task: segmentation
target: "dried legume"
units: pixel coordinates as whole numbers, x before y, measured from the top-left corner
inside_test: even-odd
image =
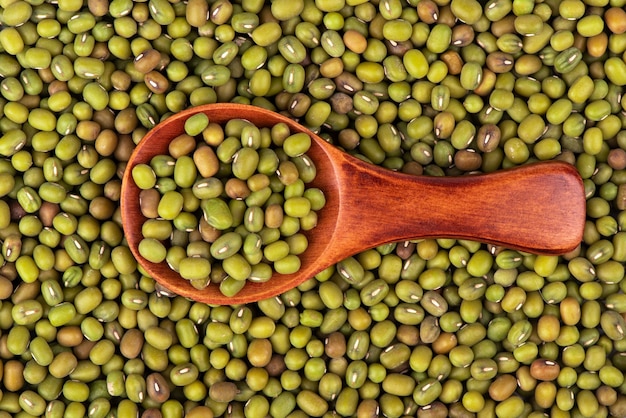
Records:
[[[0,242],[1,416],[191,416],[416,416],[420,417],[477,416],[626,416],[623,295],[626,214],[624,107],[626,24],[623,1],[431,1],[228,0],[175,2],[83,1],[34,2],[21,0],[2,3],[0,42]],[[589,215],[580,249],[560,257],[535,256],[461,240],[430,240],[386,245],[356,254],[283,295],[243,307],[211,307],[176,296],[146,276],[126,246],[119,216],[120,180],[135,144],[160,120],[187,107],[214,102],[252,103],[292,116],[347,152],[387,168],[417,175],[459,175],[464,172],[489,171],[534,161],[559,159],[574,164],[584,179]],[[148,238],[158,241],[171,238],[181,245],[164,256],[174,266],[190,253],[211,256],[211,248],[174,230],[198,227],[202,240],[216,240],[218,232],[187,216],[200,201],[229,194],[270,201],[268,177],[280,167],[273,155],[259,150],[258,173],[230,184],[196,183],[177,192],[175,183],[142,175],[142,212],[151,219],[159,216],[159,199],[168,192],[173,207],[160,208],[169,219],[149,223]],[[177,157],[189,154],[202,177],[213,177],[237,151],[216,125],[193,120],[191,135],[200,130],[207,145],[194,151],[196,142],[183,137],[173,143],[173,158],[158,158],[149,163],[157,177],[175,177],[185,185],[193,175],[186,162],[174,170]],[[263,214],[263,224],[271,229],[295,224],[282,205],[272,200]],[[254,230],[259,226],[259,214],[235,203],[229,210]],[[259,240],[279,239],[263,228],[240,243],[251,255]],[[210,275],[232,293],[240,283],[224,279],[225,271],[216,267]],[[280,168],[287,178],[305,166],[299,156]],[[284,240],[293,256],[303,250],[298,233]],[[249,273],[262,282],[272,271],[258,267]],[[147,251],[160,260],[164,249],[149,241]],[[304,192],[315,211],[324,199]],[[297,156],[301,141],[285,147]],[[285,254],[282,243],[271,254]],[[245,178],[248,166],[236,169]]]

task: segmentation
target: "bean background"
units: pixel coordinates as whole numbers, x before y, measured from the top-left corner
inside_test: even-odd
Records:
[[[371,416],[464,417],[626,417],[626,323],[625,319],[626,203],[626,16],[624,0],[377,0],[187,0],[57,0],[0,0],[0,239],[2,243],[0,275],[0,417],[241,417]],[[351,257],[281,296],[246,306],[208,306],[173,295],[141,272],[124,241],[119,212],[120,179],[135,144],[162,119],[191,106],[216,102],[249,103],[286,113],[350,153],[395,171],[436,176],[486,172],[540,160],[560,159],[575,165],[584,180],[588,215],[581,247],[562,257],[536,256],[466,241],[430,240],[385,245]]]

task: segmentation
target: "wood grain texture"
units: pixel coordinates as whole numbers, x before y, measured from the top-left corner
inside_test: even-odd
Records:
[[[329,266],[349,256],[384,243],[419,238],[453,238],[477,240],[531,253],[560,254],[571,251],[581,242],[585,217],[585,200],[582,182],[575,168],[563,162],[536,163],[494,173],[456,177],[437,177],[413,176],[390,171],[349,156],[285,116],[256,107],[234,104],[201,105],[176,114],[150,131],[137,146],[129,161],[123,177],[121,203],[123,227],[130,250],[146,272],[167,288],[183,296],[207,303],[231,305],[256,301],[280,294],[298,285]],[[279,122],[287,123],[293,132],[305,132],[313,136],[312,146],[308,154],[316,164],[317,176],[311,186],[322,188],[328,203],[318,214],[318,226],[307,233],[310,247],[301,255],[302,267],[299,272],[289,275],[275,274],[266,284],[247,283],[243,290],[231,298],[223,296],[216,285],[209,285],[205,290],[197,290],[164,263],[149,263],[136,250],[141,237],[141,227],[145,220],[139,208],[139,190],[131,179],[131,170],[136,164],[149,162],[153,155],[166,153],[170,141],[182,132],[185,119],[199,112],[204,112],[212,122],[223,123],[232,118],[245,118],[260,127],[270,127]]]

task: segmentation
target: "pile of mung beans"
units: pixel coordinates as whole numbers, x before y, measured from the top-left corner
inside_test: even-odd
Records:
[[[455,418],[626,417],[626,303],[624,269],[626,258],[626,0],[150,0],[0,0],[0,391],[0,417],[210,417],[386,417]],[[119,206],[121,177],[135,144],[161,120],[188,107],[215,102],[249,103],[289,115],[338,147],[376,165],[416,175],[445,176],[492,171],[540,160],[562,160],[574,165],[584,180],[588,214],[580,247],[564,256],[533,255],[464,240],[436,239],[388,244],[356,254],[279,296],[242,306],[210,306],[177,296],[144,274],[124,242]]]
[[[261,283],[268,281],[274,273],[291,274],[300,271],[301,263],[299,256],[308,248],[308,238],[302,232],[312,230],[317,224],[317,213],[326,203],[322,189],[307,187],[317,174],[315,163],[306,153],[310,148],[312,139],[306,132],[292,133],[286,123],[278,123],[269,128],[258,128],[245,119],[233,118],[223,125],[211,123],[205,113],[198,113],[186,119],[183,133],[173,138],[168,147],[168,154],[156,155],[149,162],[135,165],[132,169],[132,178],[141,191],[139,195],[140,210],[147,219],[142,226],[142,238],[138,246],[138,253],[150,263],[165,263],[198,290],[204,289],[211,283],[217,284],[221,293],[232,297],[245,287],[247,281]]]

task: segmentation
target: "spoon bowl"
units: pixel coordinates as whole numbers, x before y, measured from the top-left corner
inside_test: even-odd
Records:
[[[526,252],[557,255],[571,251],[581,243],[585,218],[585,199],[582,181],[573,165],[561,162],[535,163],[494,173],[449,177],[415,176],[391,171],[365,162],[343,152],[288,117],[262,108],[246,105],[224,103],[198,106],[173,115],[148,132],[135,149],[129,160],[122,180],[121,209],[123,227],[130,250],[146,272],[170,291],[208,304],[231,305],[257,301],[277,295],[297,286],[318,273],[347,257],[385,243],[412,239],[435,238],[452,238],[476,240]],[[308,186],[320,188],[326,197],[326,205],[318,214],[318,225],[305,233],[310,244],[301,256],[301,269],[296,273],[285,275],[276,273],[265,283],[248,282],[240,292],[231,297],[221,294],[218,284],[211,284],[199,291],[165,263],[151,263],[139,254],[138,245],[142,238],[141,228],[146,219],[140,211],[139,190],[130,175],[135,164],[149,163],[153,156],[167,153],[170,141],[183,132],[185,122],[191,115],[204,112],[211,122],[222,124],[233,118],[244,118],[259,127],[271,127],[278,123],[287,123],[292,133],[305,132],[312,138],[310,151],[306,152],[317,168],[317,176]]]

